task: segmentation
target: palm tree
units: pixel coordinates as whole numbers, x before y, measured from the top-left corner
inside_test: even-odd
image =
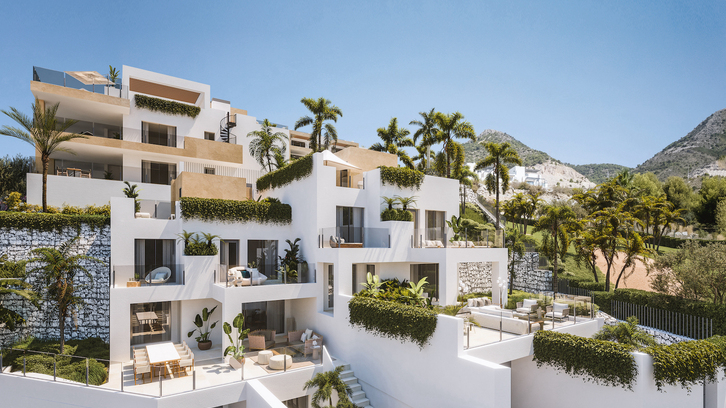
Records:
[[[481,142],[488,152],[488,156],[481,160],[476,165],[475,170],[482,170],[488,167],[492,167],[492,172],[486,177],[485,182],[486,187],[490,194],[496,192],[495,206],[496,208],[496,228],[500,229],[499,220],[500,216],[499,203],[500,186],[503,193],[509,188],[509,169],[508,165],[516,164],[522,166],[522,162],[517,152],[506,142],[499,144],[492,142]]]
[[[303,389],[307,390],[311,388],[317,388],[312,397],[312,406],[315,408],[323,408],[319,403],[327,400],[330,408],[346,408],[354,406],[348,397],[352,394],[351,388],[339,377],[343,370],[343,366],[337,366],[334,370],[318,373],[310,380],[306,382]],[[338,398],[338,403],[334,406],[332,402],[333,391],[336,391]]]
[[[545,253],[552,257],[553,261],[553,291],[557,291],[558,261],[558,257],[564,258],[570,243],[570,233],[577,230],[579,225],[575,212],[567,203],[561,202],[551,204],[543,208],[543,215],[535,225],[534,232],[542,231],[546,234],[543,237],[542,246]]]
[[[77,279],[81,273],[92,283],[93,276],[83,264],[88,262],[105,263],[99,259],[83,254],[72,254],[74,244],[80,237],[76,236],[60,245],[58,249],[46,247],[33,249],[30,253],[36,256],[28,261],[41,264],[33,269],[31,273],[39,273],[40,283],[44,285],[43,296],[45,301],[53,305],[58,315],[60,339],[60,353],[63,354],[65,339],[65,321],[73,309],[78,310],[86,304],[79,292],[88,285],[79,283]]]
[[[9,112],[4,110],[0,111],[18,123],[20,128],[12,127],[5,125],[0,131],[0,135],[8,136],[17,138],[33,145],[41,157],[43,178],[42,185],[42,211],[47,212],[47,179],[50,157],[55,152],[64,152],[75,154],[71,150],[61,146],[61,143],[78,138],[86,138],[86,136],[65,132],[78,121],[70,120],[60,123],[56,115],[60,103],[43,108],[37,97],[32,105],[33,114],[32,118],[11,107]]]
[[[262,129],[247,133],[247,137],[251,137],[255,138],[250,143],[249,148],[251,154],[263,168],[271,172],[277,156],[284,156],[286,149],[286,144],[288,137],[285,133],[281,132],[272,133],[272,128],[275,126],[266,119],[262,122]],[[281,145],[277,144],[280,141]]]
[[[513,291],[513,283],[516,276],[515,273],[515,264],[524,262],[523,257],[526,250],[526,244],[533,244],[536,242],[533,237],[522,234],[516,227],[506,232],[505,245],[508,249],[509,261],[509,295],[512,295]]]
[[[414,167],[413,162],[406,152],[402,147],[413,147],[414,143],[408,136],[411,132],[404,128],[398,128],[397,121],[395,117],[391,119],[387,128],[377,128],[377,134],[383,143],[374,143],[369,149],[374,151],[385,152],[397,155],[404,165],[410,168]]]
[[[4,325],[9,331],[14,331],[17,325],[25,324],[25,320],[23,316],[15,311],[7,308],[3,304],[2,300],[5,296],[14,295],[30,301],[37,309],[39,307],[37,300],[37,294],[31,289],[31,285],[24,281],[26,261],[14,262],[8,261],[8,256],[5,254],[0,257],[0,325]]]
[[[307,116],[301,117],[295,124],[295,130],[308,125],[313,125],[313,129],[310,137],[310,148],[316,152],[328,149],[332,139],[336,143],[338,138],[336,128],[331,123],[324,123],[324,121],[329,120],[337,122],[337,118],[343,116],[341,109],[336,106],[331,104],[331,101],[321,97],[316,100],[309,98],[305,98],[301,99],[301,103],[313,114],[313,117]]]
[[[126,186],[122,191],[126,197],[126,198],[130,198],[134,199],[135,208],[135,212],[140,212],[140,204],[138,198],[140,194],[140,190],[136,184],[131,185],[128,181],[123,182]]]
[[[436,112],[434,116],[438,131],[436,134],[436,141],[443,143],[443,151],[446,152],[446,177],[451,178],[451,148],[450,144],[454,141],[454,138],[466,138],[475,141],[476,137],[473,126],[468,122],[463,121],[464,115],[459,112],[448,114],[444,114],[440,112]]]
[[[438,132],[437,124],[435,119],[436,113],[435,108],[431,108],[430,112],[418,112],[422,119],[423,120],[413,120],[408,124],[411,125],[420,126],[413,135],[413,141],[415,145],[419,138],[421,140],[421,144],[416,147],[419,153],[417,157],[422,160],[423,168],[424,172],[428,168],[431,157],[430,148],[433,145],[437,143],[436,136]]]
[[[458,166],[455,170],[454,177],[459,180],[460,186],[462,190],[461,201],[461,210],[460,214],[464,215],[466,208],[466,197],[467,193],[466,190],[467,186],[473,189],[473,185],[478,181],[478,177],[476,173],[472,172],[468,166]]]

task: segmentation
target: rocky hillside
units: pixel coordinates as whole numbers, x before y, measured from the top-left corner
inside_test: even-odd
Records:
[[[616,164],[595,164],[575,165],[567,163],[566,165],[570,167],[586,177],[593,183],[600,184],[615,176],[615,175],[623,170],[633,170],[628,167]]]
[[[523,162],[523,166],[531,167],[537,164],[542,164],[548,161],[559,162],[548,155],[547,153],[533,149],[506,133],[495,130],[487,129],[478,136],[476,142],[468,142],[463,144],[467,163],[475,163],[485,157],[487,153],[484,147],[480,142],[492,142],[499,143],[508,142],[518,153]]]
[[[726,109],[715,112],[705,120],[686,136],[671,144],[635,169],[636,172],[654,172],[662,182],[670,176],[677,176],[686,177],[689,173],[692,178],[703,174],[718,175],[726,175],[726,168],[723,157],[726,153]]]

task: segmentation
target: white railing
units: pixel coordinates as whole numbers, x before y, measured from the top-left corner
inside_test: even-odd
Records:
[[[188,162],[182,162],[180,168],[180,172],[183,171],[194,173],[219,175],[233,177],[246,178],[248,183],[254,183],[257,179],[263,175],[263,173],[257,170],[246,169],[215,164]]]

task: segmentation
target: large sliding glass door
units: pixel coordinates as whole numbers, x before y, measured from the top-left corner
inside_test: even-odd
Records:
[[[144,239],[135,239],[135,273],[141,281],[153,270],[160,267],[168,267],[171,271],[171,275],[165,283],[181,283],[181,268],[177,267],[175,254],[176,250],[176,240]]]
[[[275,280],[278,279],[278,240],[248,240],[248,265],[254,263],[259,272],[264,275],[269,279]]]
[[[176,178],[176,164],[142,161],[142,182],[145,183],[167,185],[171,185],[172,181]]]
[[[444,235],[445,223],[445,212],[441,211],[430,211],[426,210],[426,240],[445,241]]]
[[[169,341],[172,341],[171,328],[171,302],[155,302],[153,303],[130,304],[131,345]]]
[[[344,239],[346,243],[363,243],[363,208],[353,207],[336,207],[336,226],[340,235],[339,236]]]
[[[439,264],[413,264],[411,267],[410,281],[415,283],[425,277],[427,280],[427,284],[424,290],[430,298],[439,298],[439,280],[438,278]]]
[[[285,300],[275,301],[251,302],[242,304],[242,311],[244,318],[244,328],[252,331],[257,330],[275,330],[277,334],[285,332]]]

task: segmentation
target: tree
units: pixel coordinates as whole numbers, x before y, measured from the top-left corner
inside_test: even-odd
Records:
[[[558,258],[564,258],[570,243],[570,234],[578,229],[580,224],[573,209],[566,202],[556,202],[546,206],[542,210],[543,214],[536,223],[534,230],[536,232],[543,232],[542,248],[545,253],[553,259],[553,291],[557,291],[558,263]]]
[[[42,169],[42,211],[47,213],[47,180],[50,157],[54,152],[63,152],[76,154],[71,150],[61,146],[61,143],[78,138],[86,138],[86,136],[73,133],[67,133],[67,130],[77,122],[76,120],[67,120],[61,124],[56,116],[59,103],[43,108],[37,97],[32,105],[33,114],[32,118],[11,107],[10,111],[0,110],[3,113],[15,121],[21,128],[5,126],[0,130],[0,135],[8,136],[17,138],[33,145],[41,157]]]
[[[538,198],[543,194],[540,192],[531,192],[527,195],[528,203],[524,206],[523,210],[525,218],[524,233],[526,236],[529,220],[533,220],[539,209],[543,199]]]
[[[463,121],[464,117],[459,111],[451,114],[444,114],[440,112],[436,112],[434,116],[435,121],[438,131],[436,134],[436,141],[442,143],[443,151],[446,155],[446,177],[451,178],[451,155],[452,150],[450,145],[454,140],[454,138],[463,138],[475,141],[476,137],[473,126],[469,122]]]
[[[339,377],[343,370],[343,366],[337,366],[334,370],[318,373],[310,380],[306,382],[303,389],[307,390],[312,388],[316,388],[311,400],[313,408],[323,408],[319,403],[327,400],[330,408],[349,408],[354,407],[349,397],[352,393],[351,388]],[[337,393],[338,402],[334,407],[333,403],[333,391]]]
[[[716,227],[719,233],[726,234],[726,198],[722,198],[717,204],[715,217],[716,223]]]
[[[334,105],[333,106],[331,101],[321,97],[316,100],[311,98],[305,98],[301,99],[301,103],[312,113],[313,117],[307,116],[301,117],[295,124],[295,130],[308,125],[314,126],[310,138],[310,148],[316,152],[327,150],[331,142],[337,143],[338,138],[336,129],[332,124],[323,122],[330,120],[337,122],[338,117],[343,116],[341,109]]]
[[[249,144],[250,153],[257,161],[261,166],[271,172],[274,163],[277,163],[277,155],[282,156],[284,158],[288,136],[282,132],[271,132],[274,125],[265,119],[260,130],[249,132],[246,136],[254,138]]]
[[[490,194],[496,193],[495,203],[496,211],[496,228],[500,229],[499,222],[500,215],[499,200],[500,188],[504,193],[509,187],[509,169],[508,165],[522,165],[522,162],[517,152],[512,148],[508,142],[500,144],[492,142],[482,142],[488,153],[487,156],[476,164],[475,170],[483,170],[488,167],[492,167],[492,172],[488,174],[485,180],[486,187]]]
[[[24,299],[28,301],[37,308],[39,307],[37,300],[37,294],[31,289],[31,285],[24,281],[26,261],[14,262],[8,261],[8,254],[3,254],[0,258],[0,325],[4,325],[9,331],[14,331],[17,326],[25,323],[25,318],[19,313],[4,306],[2,300],[7,297],[16,296]]]
[[[18,192],[23,196],[27,196],[27,190],[26,186],[27,174],[33,172],[35,168],[35,163],[33,157],[24,157],[19,154],[14,157],[6,156],[0,159],[0,201],[12,192]]]
[[[722,177],[704,177],[699,191],[700,201],[695,210],[695,214],[699,222],[713,227],[716,223],[716,209],[718,202],[726,197],[726,178]]]
[[[652,289],[658,292],[677,296],[692,300],[706,300],[722,305],[726,299],[726,245],[719,243],[712,243],[702,246],[698,242],[689,240],[682,245],[677,251],[658,255],[649,267],[648,273],[655,275],[651,281]]]
[[[416,146],[419,154],[418,157],[421,161],[424,172],[429,166],[429,162],[431,158],[430,147],[438,142],[437,141],[436,136],[438,132],[435,107],[428,112],[418,112],[422,120],[412,120],[408,125],[414,125],[419,127],[413,135],[413,139],[414,145],[421,138],[421,143]]]
[[[371,146],[370,150],[385,152],[396,155],[407,168],[414,168],[413,161],[402,147],[414,147],[414,142],[407,136],[411,133],[407,129],[398,127],[396,118],[395,117],[391,119],[387,128],[377,128],[377,134],[383,143],[376,143]]]
[[[638,319],[634,316],[629,316],[625,322],[620,322],[614,325],[606,325],[599,331],[593,335],[593,338],[598,340],[613,341],[618,343],[632,350],[640,350],[650,346],[654,346],[657,344],[654,338],[644,330],[638,327]]]
[[[513,287],[513,283],[516,276],[515,271],[515,264],[523,262],[523,257],[526,250],[526,244],[533,244],[536,242],[533,237],[522,234],[517,228],[512,228],[506,232],[505,244],[508,249],[509,261],[509,295],[512,295]]]
[[[460,214],[462,215],[465,213],[466,205],[467,187],[473,188],[473,184],[478,183],[478,177],[476,173],[472,172],[468,166],[458,165],[455,167],[454,178],[458,179],[462,190],[461,201],[461,210]],[[463,148],[462,150],[462,156],[463,154]]]
[[[650,172],[643,174],[634,174],[632,182],[633,190],[637,192],[638,195],[658,197],[664,195],[662,184],[654,173]]]
[[[597,271],[597,255],[598,247],[596,238],[590,229],[582,228],[574,239],[575,259],[577,266],[580,267],[581,263],[585,262],[592,271],[595,282],[599,282],[599,277]]]
[[[673,204],[675,209],[682,209],[689,211],[693,208],[695,197],[692,189],[683,178],[675,176],[670,176],[663,185],[663,189],[669,202]]]
[[[92,284],[92,275],[83,263],[97,263],[104,264],[103,260],[80,253],[75,253],[74,246],[79,237],[77,236],[61,244],[59,248],[44,247],[34,249],[30,252],[34,256],[29,262],[36,262],[40,264],[30,272],[39,274],[39,281],[43,285],[42,292],[44,301],[52,305],[57,313],[59,323],[60,343],[60,353],[63,354],[65,339],[65,321],[73,310],[79,310],[85,305],[85,301],[79,294],[84,288]],[[82,284],[77,281],[83,274],[90,284]]]

